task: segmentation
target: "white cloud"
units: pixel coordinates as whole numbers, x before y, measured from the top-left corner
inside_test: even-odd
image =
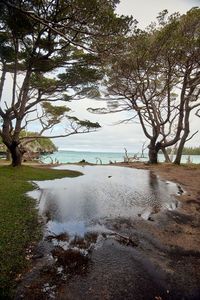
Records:
[[[67,138],[61,139],[55,139],[54,142],[57,146],[62,149],[66,149],[100,151],[107,151],[120,152],[124,150],[123,148],[125,147],[131,152],[140,151],[142,143],[145,139],[143,133],[139,124],[127,124],[111,125],[114,123],[127,117],[125,112],[113,114],[101,115],[96,114],[92,114],[87,111],[87,108],[90,107],[96,108],[105,106],[105,103],[93,100],[85,99],[87,100],[77,101],[71,102],[69,106],[74,110],[74,114],[81,119],[88,119],[94,122],[99,122],[102,127],[97,132],[80,135],[71,136]]]
[[[176,12],[183,14],[187,11],[193,7],[198,6],[199,6],[200,2],[199,0],[166,0],[168,1],[162,0],[139,0],[141,1],[135,0],[121,0],[120,3],[117,8],[117,14],[131,15],[140,23],[138,24],[140,28],[144,28],[150,24],[151,22],[155,22],[159,12],[163,11],[164,9],[168,9],[169,14]]]

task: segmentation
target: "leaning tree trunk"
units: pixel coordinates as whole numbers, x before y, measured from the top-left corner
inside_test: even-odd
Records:
[[[176,142],[176,143],[173,147],[170,154],[170,161],[172,162],[173,161],[173,157],[177,147],[178,142]]]
[[[186,132],[181,139],[180,143],[178,147],[176,157],[174,161],[174,164],[180,165],[181,161],[182,153],[186,140],[187,136],[188,136],[189,132],[188,133]]]
[[[180,165],[181,161],[182,153],[186,140],[190,132],[189,123],[189,118],[190,110],[189,108],[186,112],[185,121],[185,126],[184,133],[180,141],[177,151],[176,157],[174,163],[175,164],[176,164]]]
[[[162,152],[163,152],[165,158],[165,162],[171,162],[168,154],[165,148],[162,148]]]

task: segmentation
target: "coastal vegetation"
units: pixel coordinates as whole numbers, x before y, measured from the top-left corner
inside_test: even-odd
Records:
[[[127,118],[124,122],[139,122],[149,143],[142,145],[142,158],[145,150],[149,149],[149,163],[128,163],[139,159],[136,154],[130,158],[125,147],[125,162],[119,165],[149,170],[147,180],[149,187],[145,184],[143,173],[137,177],[141,179],[141,192],[132,191],[121,177],[123,172],[116,176],[104,173],[101,181],[97,180],[99,191],[95,191],[94,177],[82,182],[73,184],[70,193],[67,181],[63,189],[64,205],[66,209],[66,194],[74,201],[72,195],[84,200],[82,204],[77,205],[86,217],[90,215],[89,234],[85,233],[89,247],[76,233],[73,240],[68,238],[65,231],[58,235],[61,239],[59,244],[50,252],[53,258],[51,269],[41,267],[38,282],[42,273],[53,278],[52,284],[41,285],[41,297],[33,294],[36,289],[35,278],[30,279],[33,288],[29,290],[34,299],[47,299],[46,290],[53,291],[54,285],[58,290],[58,299],[66,296],[66,291],[70,296],[70,288],[82,296],[94,297],[98,287],[100,298],[104,291],[105,298],[113,297],[112,292],[121,280],[120,298],[128,298],[143,292],[152,299],[173,298],[173,290],[178,290],[176,298],[189,298],[193,292],[198,293],[199,263],[199,182],[200,166],[180,166],[165,164],[157,164],[158,153],[162,152],[168,162],[170,153],[175,154],[175,164],[180,164],[182,154],[191,155],[200,155],[200,148],[185,147],[185,143],[197,133],[190,130],[191,115],[200,117],[200,8],[193,8],[184,15],[174,14],[169,17],[166,10],[159,14],[157,25],[152,24],[145,30],[138,29],[132,17],[119,16],[114,12],[119,0],[98,0],[40,1],[30,0],[24,1],[0,0],[0,148],[11,153],[12,166],[0,164],[0,299],[13,299],[15,289],[34,258],[34,250],[41,237],[41,222],[38,218],[36,201],[28,196],[26,192],[34,190],[34,181],[81,176],[80,172],[64,170],[52,170],[43,165],[38,167],[22,166],[22,162],[28,153],[49,153],[57,150],[51,139],[96,131],[101,127],[99,123],[77,118],[66,104],[74,100],[82,100],[84,97],[107,101],[107,107],[103,109],[87,109],[93,113],[112,113],[125,111]],[[165,194],[168,194],[171,180],[178,182],[178,193],[183,194],[181,183],[189,189],[184,194],[182,204],[176,199],[167,206],[155,171],[168,181]],[[104,206],[105,217],[96,218],[94,213],[98,208],[92,202],[96,194],[102,202],[105,193],[106,204],[113,197],[111,209],[116,208],[117,215],[108,214]],[[151,202],[151,214],[145,219],[142,214],[150,213],[142,204],[140,213],[135,209],[136,222],[131,220],[132,194],[139,197],[136,206],[143,199]],[[99,259],[87,265],[92,266],[89,276],[79,276],[86,273],[87,268],[76,259],[76,255],[87,261],[97,255]],[[130,213],[129,217],[120,213],[121,208],[115,199],[119,197]],[[80,246],[80,253],[75,249],[61,249],[63,236],[72,247]],[[164,212],[157,204],[161,199],[164,207],[169,212],[165,216],[165,222],[160,226]],[[123,179],[130,178],[131,188],[138,172],[125,175]],[[98,240],[97,230],[102,244],[106,247],[101,251],[94,246]],[[68,273],[71,265],[75,269],[81,265],[81,272]],[[114,256],[114,250],[117,254],[111,271],[110,255]],[[6,93],[6,82],[9,78],[11,94]],[[83,279],[83,288],[79,288],[76,278]],[[103,262],[103,268],[96,268],[98,261]],[[87,164],[87,158],[78,162],[82,165]],[[102,159],[96,156],[96,162],[102,163]],[[131,259],[126,262],[128,267],[124,266],[126,256]],[[180,294],[188,288],[191,293]],[[79,189],[81,198],[76,193],[75,188]],[[183,278],[178,276],[182,273],[188,275]],[[23,281],[26,290],[30,287]],[[41,128],[34,132],[32,128]],[[54,128],[60,134],[54,134]],[[126,247],[130,249],[130,254],[126,251]],[[153,287],[150,291],[144,287]],[[25,299],[31,298],[20,294]],[[134,260],[135,250],[138,254]],[[160,281],[160,273],[164,280]],[[61,271],[65,276],[60,277]],[[120,261],[119,267],[115,264]],[[76,210],[72,204],[71,209]],[[66,290],[66,277],[68,285]],[[150,189],[153,196],[149,195]]]
[[[48,138],[43,138],[39,139],[33,140],[25,146],[26,154],[34,157],[34,155],[39,154],[37,155],[52,153],[58,150],[57,148],[52,141]],[[35,135],[37,138],[38,134],[37,132],[27,132],[23,131],[20,133],[20,137],[22,137],[26,136],[26,137],[30,136],[34,137]],[[6,154],[7,152],[7,147],[3,143],[1,137],[0,138],[0,152]]]
[[[107,94],[105,98],[108,102],[107,108],[93,109],[88,110],[94,113],[112,113],[122,111],[127,111],[127,119],[122,121],[127,122],[131,121],[140,123],[144,134],[149,141],[149,163],[157,163],[157,155],[160,149],[165,156],[167,162],[169,159],[166,148],[176,144],[177,152],[174,164],[180,164],[182,153],[185,143],[191,139],[198,131],[190,133],[191,112],[198,114],[200,103],[200,82],[199,78],[200,68],[199,62],[200,58],[200,8],[197,7],[192,9],[183,15],[176,13],[169,17],[166,10],[162,12],[158,15],[158,24],[152,24],[145,30],[135,29],[132,36],[126,37],[119,42],[119,49],[121,46],[121,51],[120,55],[109,55],[106,69],[107,71],[107,79],[105,83],[107,86]]]
[[[176,145],[177,151],[174,163],[180,164],[184,144],[198,132],[190,132],[190,121],[192,111],[199,117],[200,95],[199,69],[200,49],[199,43],[200,29],[200,9],[195,7],[183,15],[176,13],[169,17],[166,9],[157,16],[157,23],[152,24],[144,30],[139,29],[132,17],[119,16],[114,12],[119,0],[107,0],[99,1],[95,0],[73,1],[70,6],[66,1],[47,1],[43,2],[27,1],[20,4],[2,0],[0,5],[1,10],[0,51],[1,76],[0,81],[0,111],[1,123],[0,136],[11,153],[13,166],[21,165],[22,158],[25,151],[25,146],[35,138],[50,137],[65,137],[80,133],[86,133],[97,130],[101,126],[96,122],[91,122],[87,120],[79,120],[66,105],[70,101],[86,98],[100,98],[107,88],[105,100],[109,101],[106,109],[88,109],[94,113],[106,113],[124,111],[128,111],[127,121],[135,121],[140,123],[144,133],[149,142],[149,163],[157,163],[157,155],[160,149],[165,156],[166,161],[170,161],[166,148]],[[41,126],[37,136],[20,136],[20,132],[30,127],[35,122]],[[5,97],[5,77],[11,76],[11,95]],[[58,135],[51,134],[54,127],[60,130]]]
[[[80,175],[82,173],[64,170],[56,170],[37,168],[25,166],[18,168],[14,168],[11,166],[0,166],[0,235],[0,299],[7,299],[11,298],[14,286],[20,278],[22,272],[27,266],[29,262],[29,252],[30,246],[34,246],[34,241],[36,242],[40,237],[40,233],[38,221],[37,211],[35,208],[35,201],[26,195],[25,193],[36,188],[29,182],[33,180],[51,180],[56,178],[71,177],[75,177]]]
[[[25,151],[24,146],[30,141],[31,137],[20,137],[20,132],[35,122],[41,128],[37,138],[41,138],[46,131],[46,137],[65,137],[76,134],[94,131],[100,127],[98,123],[79,119],[70,113],[70,108],[65,105],[70,101],[81,99],[85,97],[93,98],[98,96],[98,83],[104,77],[104,72],[100,69],[102,58],[112,51],[117,48],[117,39],[128,32],[132,21],[132,17],[118,16],[114,10],[120,0],[108,0],[98,1],[94,0],[54,1],[12,1],[2,0],[0,4],[0,63],[1,67],[0,90],[0,111],[1,123],[0,136],[11,153],[13,166],[20,166]],[[5,81],[6,77],[10,79],[11,95],[5,94]],[[56,125],[59,129],[59,135],[53,135],[51,131]]]
[[[184,147],[182,151],[182,155],[200,155],[200,147],[196,148],[190,147]],[[172,148],[167,148],[166,150],[169,155],[172,151]],[[174,154],[177,154],[177,149],[175,149],[174,152]],[[159,152],[162,153],[162,151]]]

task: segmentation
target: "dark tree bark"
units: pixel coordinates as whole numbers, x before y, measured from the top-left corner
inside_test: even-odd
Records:
[[[12,143],[8,145],[7,141],[3,141],[6,145],[7,146],[9,155],[12,159],[12,165],[13,167],[20,166],[21,166],[22,162],[23,155],[26,151],[19,143],[12,141]]]
[[[7,147],[6,158],[6,160],[12,161],[10,160],[12,159],[10,151],[9,151]]]
[[[10,150],[12,158],[12,165],[13,167],[20,166],[21,166],[22,160],[22,159],[24,152],[22,150],[18,145],[13,144],[9,150]]]
[[[149,163],[152,164],[157,164],[157,151],[156,153],[155,149],[149,148]]]
[[[161,144],[162,143],[158,142],[156,144],[153,142],[151,142],[149,146],[149,163],[152,164],[157,164],[158,162],[158,152],[161,148]]]
[[[22,159],[24,152],[25,154],[25,149],[20,144],[19,135],[13,135],[10,129],[10,122],[9,117],[5,116],[4,117],[3,129],[1,133],[3,143],[7,146],[8,152],[10,152],[12,160],[12,166],[21,166]]]

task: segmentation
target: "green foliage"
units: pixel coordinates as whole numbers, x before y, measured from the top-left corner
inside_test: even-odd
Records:
[[[185,147],[182,152],[183,155],[200,155],[200,147],[196,148],[190,147]],[[166,149],[168,154],[170,154],[172,149],[170,148],[168,148]],[[177,154],[177,150],[176,148],[174,154]],[[162,153],[161,151],[160,153]]]
[[[26,257],[26,250],[32,243],[40,238],[40,234],[39,230],[37,212],[35,208],[35,200],[31,199],[24,194],[27,192],[34,189],[34,186],[29,182],[35,180],[51,180],[55,178],[74,177],[81,175],[81,173],[72,171],[67,171],[44,169],[34,168],[25,166],[18,168],[13,168],[10,166],[0,166],[0,234],[0,299],[8,299],[12,297],[13,288],[17,282],[15,279],[22,273],[29,263]]]
[[[49,91],[49,89],[52,90],[52,87],[55,87],[57,82],[55,79],[46,78],[45,76],[40,73],[33,73],[31,79],[30,84],[32,88],[35,88],[40,90],[41,91],[45,91],[45,90]]]
[[[0,32],[0,57],[1,57],[3,62],[6,61],[8,62],[12,62],[14,57],[14,50],[12,46],[9,46],[9,38],[8,34],[4,32]]]
[[[88,120],[79,120],[77,117],[73,116],[67,116],[68,119],[75,122],[77,125],[78,126],[85,128],[89,130],[90,129],[96,129],[101,128],[100,124],[97,122],[92,122]]]
[[[40,138],[36,140],[29,143],[28,146],[29,150],[31,150],[31,148],[33,152],[35,151],[34,149],[37,148],[42,152],[47,152],[49,151],[54,152],[58,150],[52,141],[48,138]],[[28,137],[29,136],[38,136],[38,133],[36,132],[28,132],[22,131],[20,134],[20,138],[24,137],[24,136]]]
[[[35,152],[36,149],[39,149],[36,151],[47,152],[54,152],[58,150],[57,148],[52,141],[48,138],[40,138],[36,140],[29,143],[28,145],[28,149],[31,151]],[[20,134],[20,138],[24,137],[33,136],[38,136],[38,133],[36,132],[28,132],[22,131]],[[5,145],[3,144],[2,139],[0,136],[0,146],[2,150],[0,151],[5,151],[7,150]]]
[[[67,69],[65,73],[59,75],[58,78],[65,82],[67,82],[71,87],[75,86],[87,85],[93,83],[94,83],[98,80],[102,79],[104,74],[100,71],[96,69],[94,69],[79,65],[77,65]]]
[[[101,127],[99,123],[97,122],[92,122],[88,120],[82,120],[84,121],[80,120],[79,119],[78,124],[82,126],[82,127],[91,128],[100,128]]]
[[[65,106],[53,106],[51,103],[47,102],[43,102],[42,105],[41,105],[44,111],[44,115],[47,121],[47,127],[50,128],[55,125],[59,123],[64,117],[66,112],[70,111],[70,108],[69,108]]]
[[[37,140],[30,143],[29,146],[30,148],[31,146],[34,150],[35,145],[38,144],[38,146],[41,152],[54,152],[59,150],[57,148],[50,139],[46,138],[40,138],[42,139],[37,139]]]
[[[44,108],[45,114],[48,119],[49,124],[51,123],[55,124],[60,122],[60,121],[63,117],[66,112],[70,111],[70,108],[69,108],[65,106],[54,106],[47,102],[43,102],[42,105],[43,110]]]

